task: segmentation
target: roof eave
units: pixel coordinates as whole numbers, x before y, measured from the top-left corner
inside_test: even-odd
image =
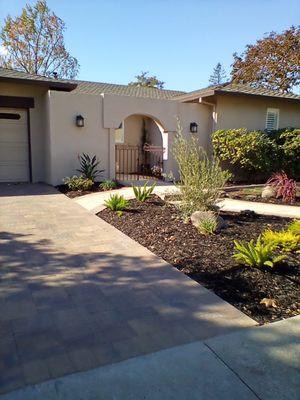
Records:
[[[226,95],[231,96],[229,95],[238,96],[250,96],[253,98],[264,98],[272,100],[282,100],[286,101],[299,102],[300,100],[300,98],[291,98],[287,97],[275,96],[260,94],[248,93],[236,91],[228,91],[220,89],[216,89],[215,91],[215,95]],[[204,97],[206,96],[202,96],[200,97]]]
[[[73,90],[77,87],[77,84],[73,83],[63,82],[56,82],[44,80],[38,80],[28,79],[9,77],[4,77],[0,76],[0,82],[13,83],[18,83],[30,85],[46,87],[50,90],[66,91],[69,92]]]

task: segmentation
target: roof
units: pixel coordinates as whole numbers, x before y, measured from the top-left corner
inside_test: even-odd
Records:
[[[71,81],[76,82],[77,88],[71,93],[75,93],[97,94],[99,95],[103,93],[120,95],[125,96],[139,97],[157,99],[163,99],[168,100],[184,94],[185,92],[181,91],[160,89],[142,86],[126,85],[115,84],[109,83],[91,82],[87,81]]]
[[[20,83],[29,83],[44,86],[52,90],[56,90],[71,91],[75,94],[92,94],[96,95],[105,94],[113,94],[125,96],[138,97],[165,100],[174,100],[184,102],[193,101],[210,96],[221,94],[258,96],[300,101],[300,96],[292,93],[282,93],[261,87],[255,87],[247,85],[228,82],[220,85],[211,86],[198,90],[187,93],[182,91],[160,89],[148,87],[129,85],[123,85],[108,83],[95,82],[75,80],[59,79],[52,78],[39,75],[29,74],[25,72],[2,68],[0,68],[0,81],[10,82],[17,81]]]
[[[25,72],[2,68],[0,68],[0,81],[10,82],[15,81],[23,83],[28,83],[42,85],[49,87],[49,89],[71,91],[75,94],[79,94],[82,93],[99,95],[103,93],[127,96],[140,97],[156,99],[163,99],[168,100],[183,94],[183,91],[165,90],[154,88],[129,85],[122,85],[107,83],[94,82],[74,80],[58,79],[37,75],[29,74]]]
[[[12,70],[13,69],[0,68],[0,81],[5,82],[11,82],[18,81],[18,83],[26,83],[30,82],[32,84],[48,87],[50,89],[68,91],[72,91],[77,85],[73,82],[68,80],[51,78],[39,75],[30,74],[22,71]]]
[[[202,98],[219,94],[245,95],[256,96],[262,96],[270,98],[270,97],[274,98],[294,100],[300,100],[300,96],[292,93],[282,93],[278,91],[267,89],[263,87],[255,87],[248,85],[228,82],[223,84],[210,86],[203,89],[198,90],[181,95],[176,98],[176,100],[185,101],[191,101],[200,98]]]

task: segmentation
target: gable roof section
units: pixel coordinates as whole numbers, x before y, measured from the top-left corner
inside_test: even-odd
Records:
[[[49,88],[49,89],[67,91],[71,91],[76,88],[77,85],[75,83],[68,80],[50,78],[48,77],[25,73],[27,72],[18,71],[10,69],[0,68],[0,82],[17,83],[30,84],[42,86]]]
[[[177,101],[187,102],[202,98],[219,94],[243,95],[256,96],[261,96],[271,98],[275,98],[300,101],[300,96],[292,93],[282,93],[261,87],[256,88],[248,85],[243,84],[229,83],[231,82],[219,85],[215,85],[202,89],[191,92],[181,95],[176,98]]]

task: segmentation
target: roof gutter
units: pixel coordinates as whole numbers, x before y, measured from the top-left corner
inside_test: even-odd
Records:
[[[13,83],[17,83],[30,85],[46,87],[51,90],[65,91],[69,92],[73,90],[77,87],[77,84],[73,83],[47,80],[42,80],[26,79],[20,78],[6,77],[0,76],[0,82]]]

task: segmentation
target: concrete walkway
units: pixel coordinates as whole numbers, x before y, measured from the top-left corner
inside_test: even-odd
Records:
[[[299,398],[300,388],[299,372],[300,360],[299,338],[300,334],[300,316],[261,327],[250,328],[231,334],[210,339],[203,342],[196,342],[128,360],[117,364],[102,367],[86,372],[70,375],[64,378],[54,380],[3,396],[3,400],[106,400],[248,400],[295,400]]]
[[[225,198],[216,203],[221,209],[222,211],[237,212],[245,210],[252,210],[258,214],[292,218],[300,218],[300,207],[273,204],[259,203]],[[104,208],[104,203],[111,195],[116,193],[122,195],[127,199],[135,198],[131,187],[125,187],[120,189],[106,192],[93,193],[73,199],[73,201],[93,213],[96,214]],[[162,197],[169,194],[179,193],[179,189],[173,185],[165,185],[163,186],[157,186],[154,191],[154,193]]]
[[[110,225],[90,213],[51,187],[44,185],[0,185],[0,393],[6,392],[73,373],[119,362],[134,357],[213,337],[254,325],[254,321],[195,282]]]
[[[300,207],[276,204],[271,204],[246,201],[226,198],[221,200],[217,204],[222,211],[237,212],[246,210],[250,210],[256,212],[257,214],[268,215],[291,218],[300,218]]]

